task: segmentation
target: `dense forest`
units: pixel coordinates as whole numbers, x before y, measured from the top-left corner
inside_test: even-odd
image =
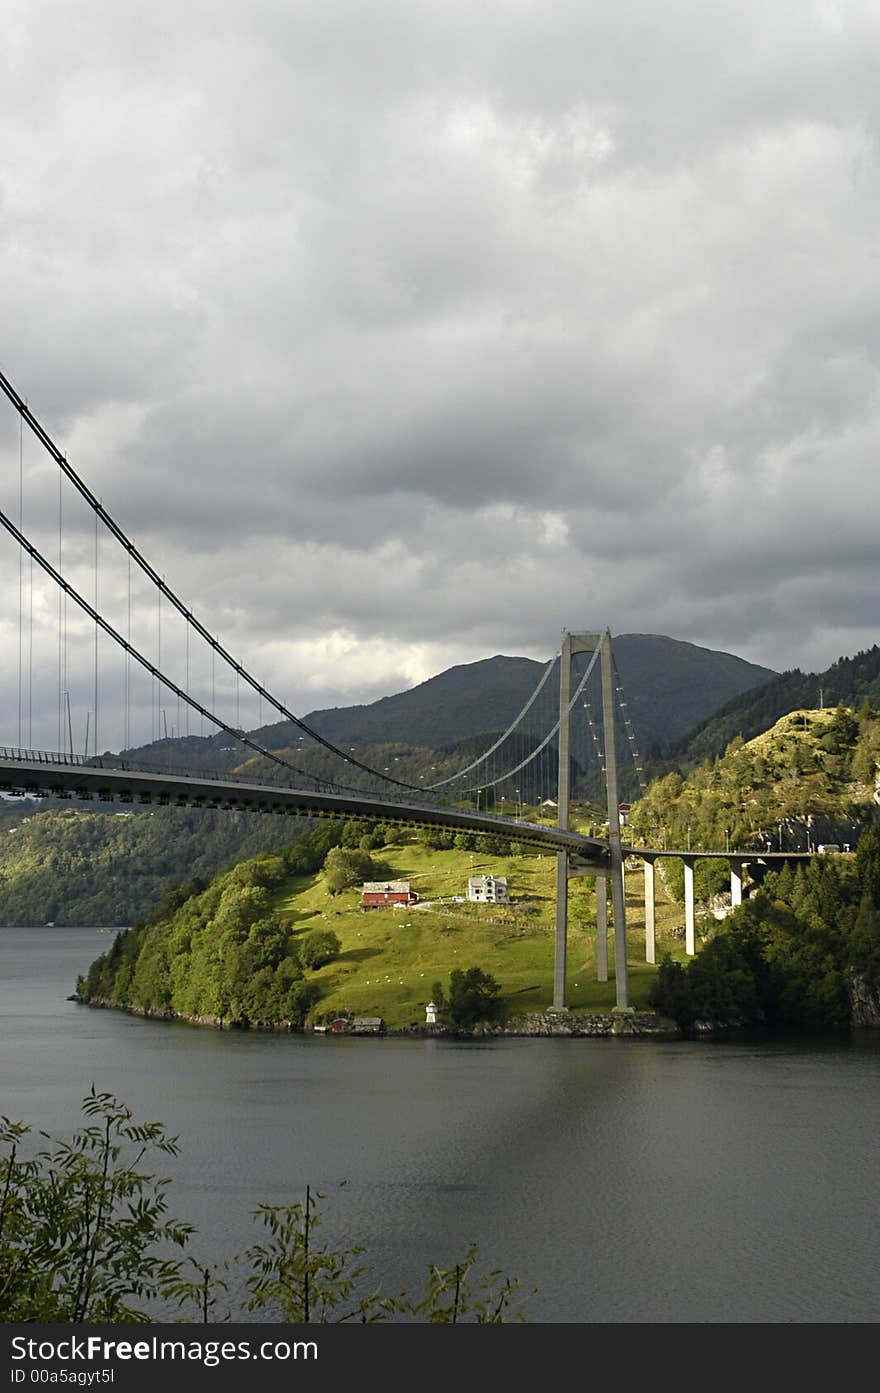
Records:
[[[859,1023],[863,1002],[875,1018],[880,999],[880,831],[871,825],[862,831],[855,858],[816,857],[793,872],[790,866],[768,875],[762,888],[724,919],[700,953],[685,966],[667,957],[660,966],[650,997],[656,1009],[676,1020],[684,1033],[693,1033],[700,1023],[711,1029],[787,1028],[812,1029],[845,1028]]]
[[[0,925],[127,925],[148,912],[168,888],[194,876],[208,877],[261,850],[276,850],[312,825],[280,816],[259,817],[240,812],[159,808],[129,812],[102,812],[65,808],[42,811],[15,811],[9,805],[0,819]]]
[[[109,952],[100,957],[76,987],[79,1000],[106,1002],[148,1012],[237,1025],[300,1025],[316,997],[288,920],[273,907],[273,892],[292,876],[312,874],[320,870],[332,849],[345,846],[362,854],[360,844],[383,840],[363,824],[326,821],[282,851],[243,861],[209,883],[200,877],[167,892],[151,913],[116,938]]]

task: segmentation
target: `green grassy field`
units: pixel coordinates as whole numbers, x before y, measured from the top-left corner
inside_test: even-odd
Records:
[[[297,878],[279,893],[275,907],[288,916],[297,937],[317,927],[333,929],[343,943],[340,957],[313,974],[323,993],[312,1019],[344,1010],[381,1017],[390,1028],[425,1022],[425,1006],[438,979],[446,986],[451,969],[478,966],[496,978],[511,1012],[540,1010],[552,1003],[556,857],[532,854],[498,858],[459,851],[435,851],[407,838],[374,853],[389,878],[409,880],[423,903],[405,910],[359,911],[359,889],[330,896],[322,874]],[[607,1011],[614,1006],[613,943],[609,941],[611,981],[596,983],[595,897],[591,878],[570,882],[568,1006],[577,1011]],[[641,870],[627,876],[628,955],[630,1003],[638,1008],[647,1005],[647,993],[655,970],[645,963]],[[465,893],[469,875],[488,873],[507,876],[512,902],[509,906],[439,903]],[[657,883],[657,957],[664,951],[683,956],[683,943],[669,932],[683,921],[683,911],[669,900],[659,877]]]

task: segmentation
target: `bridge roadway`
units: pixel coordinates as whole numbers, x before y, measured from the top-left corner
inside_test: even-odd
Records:
[[[357,792],[335,793],[261,784],[202,773],[165,772],[121,760],[110,762],[105,757],[83,760],[53,753],[0,747],[0,789],[10,792],[134,803],[225,808],[320,817],[367,817],[376,821],[503,836],[550,852],[567,851],[574,869],[601,872],[611,864],[608,843],[558,828],[454,808],[376,798]]]

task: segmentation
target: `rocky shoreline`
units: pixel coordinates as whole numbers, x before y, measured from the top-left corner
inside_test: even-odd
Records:
[[[478,1025],[468,1032],[441,1025],[415,1025],[400,1028],[386,1027],[370,1034],[390,1038],[454,1038],[459,1039],[520,1038],[626,1038],[643,1037],[678,1040],[680,1032],[674,1022],[650,1012],[587,1014],[549,1010],[515,1017],[502,1024]],[[262,1024],[229,1020],[213,1016],[190,1016],[97,998],[85,1001],[73,994],[69,999],[92,1008],[118,1010],[142,1017],[222,1030],[251,1030],[264,1033],[324,1034],[311,1026],[299,1026],[289,1022]],[[363,1032],[352,1031],[339,1032],[346,1037]]]
[[[118,1010],[141,1017],[219,1030],[316,1036],[410,1039],[430,1038],[479,1041],[497,1038],[648,1039],[674,1041],[690,1038],[709,1040],[731,1040],[756,1033],[710,1021],[697,1021],[689,1037],[673,1020],[648,1011],[593,1013],[586,1014],[562,1010],[525,1013],[498,1024],[486,1023],[465,1031],[444,1025],[413,1024],[406,1027],[386,1027],[383,1023],[379,1029],[365,1030],[354,1027],[334,1032],[321,1025],[298,1025],[291,1022],[261,1023],[225,1019],[210,1015],[192,1016],[116,1002],[103,998],[84,1000],[73,993],[68,1000],[97,1009]],[[880,1004],[877,993],[865,988],[855,1002],[850,1029],[871,1030],[880,1028]],[[771,1033],[759,1032],[761,1038],[773,1038]]]

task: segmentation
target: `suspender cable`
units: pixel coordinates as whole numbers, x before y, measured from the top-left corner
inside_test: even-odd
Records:
[[[455,774],[432,784],[425,785],[425,791],[432,790],[459,779],[485,761],[492,755],[517,728],[539,695],[556,663],[559,659],[559,655],[554,655],[547,665],[539,682],[528,701],[501,737],[477,759]]]
[[[98,755],[98,653],[99,631],[97,623],[95,623],[94,632],[94,713],[93,742],[94,754]],[[98,517],[95,513],[94,560],[94,606],[96,613],[98,610],[98,554],[99,546],[98,523]]]
[[[23,534],[5,513],[0,510],[0,522],[7,530],[60,588],[64,595],[69,597],[116,643],[122,647],[155,678],[204,715],[216,726],[262,757],[266,758],[315,784],[326,783],[307,773],[278,755],[237,732],[212,712],[208,710],[161,672],[101,616],[84,597],[79,594]]]
[[[29,625],[28,648],[28,747],[33,749],[33,558],[29,557]]]
[[[125,655],[125,698],[124,745],[126,749],[130,748],[130,657],[126,650]],[[129,642],[131,641],[131,558],[128,556],[127,597],[127,630],[126,637]]]
[[[62,472],[94,511],[119,543],[169,602],[211,647],[249,686],[256,691],[282,716],[346,763],[386,782],[411,791],[420,787],[401,780],[361,762],[350,753],[345,752],[310,727],[259,683],[210,633],[196,616],[188,609],[108,512],[58,448],[6,376],[0,370],[0,387]]]
[[[641,793],[645,794],[647,790],[644,774],[632,724],[628,714],[628,704],[624,698],[624,690],[616,662],[612,655],[612,663],[618,702],[624,723],[637,778]]]
[[[543,750],[558,732],[562,723],[563,717],[561,716],[539,745],[529,755],[513,768],[507,770],[500,776],[490,781],[485,781],[478,787],[485,788],[497,785],[510,778],[534,760]],[[567,718],[576,704],[591,674],[601,650],[597,648],[594,652],[589,664],[572,697],[564,714]],[[462,790],[455,791],[463,793],[472,792],[478,786],[474,785]]]
[[[162,661],[162,595],[161,588],[157,592],[157,668],[161,671]],[[157,681],[155,685],[156,693],[156,738],[161,740],[162,736],[161,714],[162,704],[162,684]]]
[[[63,611],[64,597],[63,592],[59,589],[58,600],[58,750],[62,747],[63,693],[65,688],[62,669],[63,645]],[[58,568],[60,573],[62,565],[62,534],[63,512],[63,477],[59,474],[58,523]]]
[[[18,647],[18,743],[22,744],[22,717],[23,707],[22,692],[23,670],[23,574],[24,554],[19,548],[19,586]],[[19,462],[19,528],[23,529],[23,423],[20,417]]]
[[[189,690],[190,682],[190,654],[189,625],[185,626],[185,685],[187,690]],[[186,734],[189,738],[190,732],[189,707],[186,707]]]

